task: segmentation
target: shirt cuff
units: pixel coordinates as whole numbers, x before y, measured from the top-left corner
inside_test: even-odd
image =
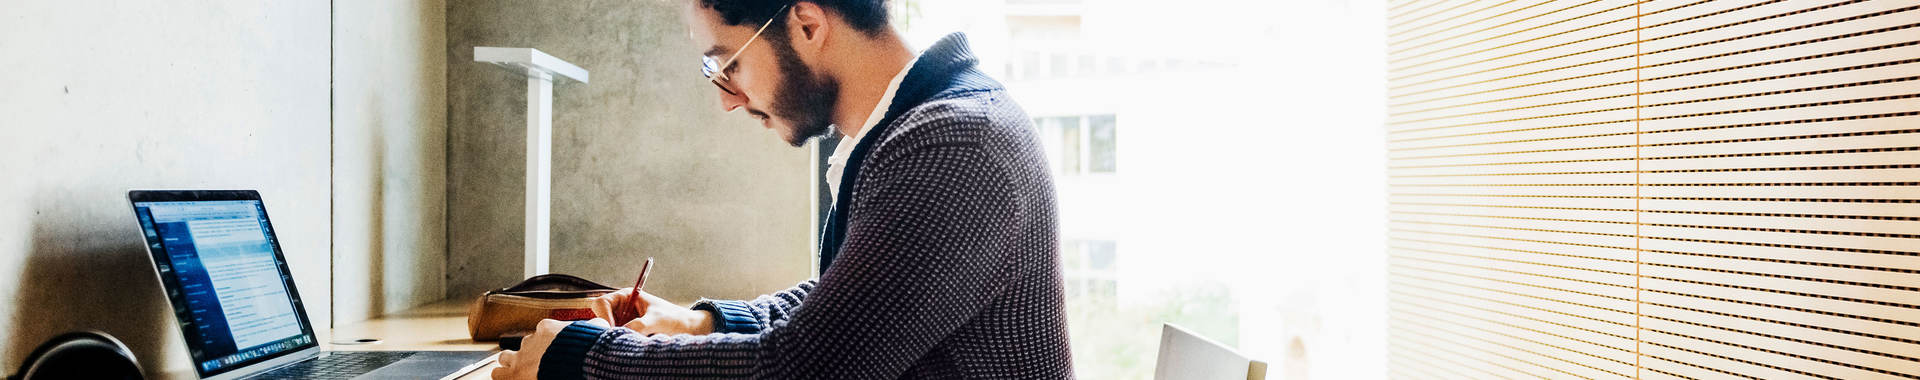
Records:
[[[761,326],[750,305],[744,301],[704,299],[693,305],[692,309],[707,311],[713,315],[713,333],[731,333],[752,334],[760,332]]]
[[[558,333],[541,358],[537,376],[541,379],[583,379],[584,358],[599,338],[609,328],[582,322],[574,322]]]

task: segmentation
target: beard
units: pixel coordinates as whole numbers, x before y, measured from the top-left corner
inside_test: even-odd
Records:
[[[807,140],[816,137],[826,137],[831,131],[831,113],[838,100],[838,86],[834,80],[818,73],[803,63],[796,52],[783,36],[775,36],[768,41],[776,56],[783,80],[772,103],[773,112],[791,123],[792,133],[784,138],[794,147],[802,147]]]

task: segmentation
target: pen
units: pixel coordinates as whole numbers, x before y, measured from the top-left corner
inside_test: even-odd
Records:
[[[648,257],[643,264],[639,275],[633,287],[634,291],[630,298],[630,302],[637,313],[635,317],[644,316],[646,311],[642,302],[639,294],[647,279],[651,271],[651,267],[654,262],[654,258]]]

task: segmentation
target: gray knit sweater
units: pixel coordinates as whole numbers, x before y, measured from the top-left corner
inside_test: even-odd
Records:
[[[1049,379],[1072,378],[1059,264],[1054,192],[1049,170],[1028,117],[999,84],[980,73],[962,35],[954,34],[933,45],[910,70],[883,119],[850,156],[839,200],[823,234],[821,277],[751,301],[702,302],[718,313],[717,334],[645,337],[625,328],[602,328],[577,322],[561,333],[543,357],[539,377],[556,379],[713,378],[823,379],[957,379],[996,378]]]

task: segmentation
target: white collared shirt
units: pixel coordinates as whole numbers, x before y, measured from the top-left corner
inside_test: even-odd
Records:
[[[842,136],[828,162],[829,166],[825,174],[831,193],[831,197],[837,202],[839,189],[846,164],[852,151],[884,117],[906,75],[918,60],[916,58],[902,68],[900,72],[894,76],[883,96],[865,121],[854,137]]]

